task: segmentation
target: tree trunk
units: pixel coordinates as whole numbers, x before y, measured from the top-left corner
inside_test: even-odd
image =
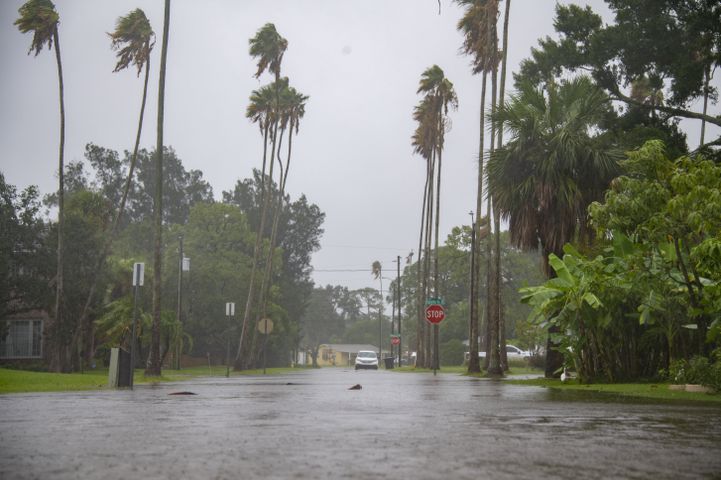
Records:
[[[476,241],[474,254],[475,260],[473,265],[475,282],[476,284],[471,293],[471,300],[473,308],[470,320],[471,324],[469,329],[470,333],[469,344],[469,360],[468,373],[476,373],[480,372],[480,363],[478,359],[479,346],[478,339],[481,331],[481,327],[478,316],[480,311],[480,287],[481,283],[480,278],[481,273],[480,248],[480,242],[481,238],[480,233],[482,214],[483,192],[484,154],[485,114],[485,102],[487,79],[487,73],[484,71],[482,75],[482,87],[480,107],[478,168],[477,187],[476,210],[476,221],[474,228],[476,235]]]
[[[58,75],[60,118],[60,129],[58,171],[58,228],[57,251],[56,287],[55,296],[55,317],[51,337],[53,341],[54,354],[51,360],[51,370],[58,372],[69,372],[69,359],[67,354],[68,342],[68,327],[64,321],[64,212],[64,154],[65,130],[64,85],[58,32],[56,24],[53,33],[53,37]]]
[[[170,0],[165,0],[164,23],[159,80],[156,156],[156,193],[154,201],[154,261],[153,294],[153,318],[151,336],[151,343],[148,364],[145,371],[146,376],[161,376],[160,334],[162,279],[162,219],[163,155],[164,151],[163,143],[164,104],[170,13]]]
[[[499,287],[496,269],[500,262],[491,255],[500,255],[497,248],[498,242],[496,241],[496,248],[491,251],[490,237],[487,248],[488,255],[488,273],[490,277],[488,296],[488,315],[490,343],[487,347],[486,356],[488,364],[488,373],[492,375],[502,375],[502,369],[500,363],[499,340],[499,314],[498,297]],[[491,117],[495,116],[497,101],[497,92],[498,74],[497,63],[493,59],[493,68],[491,78]],[[500,224],[495,206],[489,191],[488,198],[488,212],[494,212],[494,236],[500,236],[498,229]],[[491,123],[491,132],[490,155],[494,155],[495,147],[494,141],[496,133],[495,124]],[[497,51],[497,38],[494,28],[492,36],[495,51]]]
[[[424,275],[424,266],[425,258],[423,254],[424,250],[424,237],[427,206],[430,160],[427,158],[427,164],[426,181],[424,187],[419,238],[417,278],[416,294],[417,306],[417,316],[416,353],[416,366],[422,366],[424,361],[423,352],[423,334],[425,326],[424,305],[425,301],[424,294],[424,285],[423,281]]]
[[[506,347],[505,326],[505,320],[503,312],[501,256],[502,256],[500,236],[500,212],[497,212],[494,218],[496,234],[496,246],[495,251],[496,259],[495,264],[496,285],[497,289],[496,294],[496,302],[498,313],[498,323],[499,341],[500,359],[502,367],[504,371],[508,371],[508,364]],[[506,0],[504,19],[501,67],[500,88],[498,106],[503,109],[505,90],[506,71],[508,40],[508,29],[511,0]],[[501,124],[498,129],[497,149],[501,149],[503,145],[503,125]]]
[[[244,343],[249,345],[251,342],[246,337],[254,334],[254,329],[248,330],[248,324],[250,320],[256,286],[256,274],[262,248],[262,239],[268,212],[272,190],[274,167],[274,160],[279,122],[275,121],[272,128],[271,142],[270,165],[268,179],[268,186],[263,195],[263,199],[260,222],[256,236],[251,274],[249,281],[249,288],[243,318],[238,348],[234,363],[234,370],[242,370],[247,368],[247,361],[251,358],[252,352],[247,351],[249,349],[247,345],[244,352]],[[262,182],[264,185],[266,180],[263,171]],[[263,160],[264,164],[266,159],[264,146],[264,156]]]

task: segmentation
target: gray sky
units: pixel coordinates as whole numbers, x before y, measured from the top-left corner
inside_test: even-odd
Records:
[[[288,189],[294,199],[303,192],[327,214],[321,251],[313,255],[316,284],[340,284],[355,288],[378,285],[369,272],[372,261],[380,260],[387,276],[394,276],[396,255],[405,256],[417,246],[424,173],[424,160],[413,154],[409,139],[413,131],[412,110],[419,100],[415,92],[422,71],[437,63],[455,85],[461,106],[451,116],[453,127],[447,135],[442,178],[441,230],[443,237],[456,225],[469,224],[469,211],[475,206],[480,78],[470,74],[468,58],[458,54],[462,39],[455,27],[462,11],[448,0],[443,0],[440,16],[436,0],[210,0],[204,1],[172,0],[167,82],[165,143],[174,147],[187,169],[201,169],[217,198],[261,163],[262,139],[256,126],[244,117],[250,91],[270,81],[270,77],[254,78],[255,64],[248,54],[248,41],[263,24],[272,22],[289,43],[282,72],[297,89],[310,97],[295,145]],[[116,60],[106,33],[113,30],[117,18],[138,7],[144,10],[159,38],[152,57],[151,78],[142,147],[154,147],[157,79],[162,29],[163,2],[142,0],[56,0],[61,22],[59,31],[66,90],[66,162],[83,159],[84,145],[89,142],[121,151],[133,145],[143,80],[130,71],[112,73]],[[3,0],[0,4],[0,166],[8,182],[21,188],[36,183],[44,195],[56,189],[58,122],[57,78],[54,55],[45,49],[37,58],[27,55],[32,35],[21,35],[13,24],[23,0]],[[554,34],[552,25],[555,0],[515,0],[512,4],[508,64],[513,71],[541,37]],[[685,122],[692,148],[698,141],[698,125]],[[611,20],[602,0],[574,2],[588,4]],[[707,137],[720,134],[716,128]]]

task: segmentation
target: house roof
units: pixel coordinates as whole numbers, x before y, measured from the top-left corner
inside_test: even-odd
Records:
[[[377,351],[378,349],[374,345],[364,344],[324,344],[320,347],[326,347],[335,351],[345,353],[356,353],[359,351],[364,350]]]

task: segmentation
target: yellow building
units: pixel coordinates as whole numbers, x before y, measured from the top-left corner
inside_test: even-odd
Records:
[[[322,367],[325,366],[342,366],[346,367],[354,365],[356,356],[358,351],[366,350],[379,352],[376,346],[365,344],[323,344],[319,347],[318,360],[318,365]],[[306,359],[306,363],[309,365],[313,362],[309,354]],[[383,354],[388,353],[384,351]]]

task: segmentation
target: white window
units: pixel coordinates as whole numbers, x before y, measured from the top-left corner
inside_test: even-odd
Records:
[[[25,358],[42,358],[42,340],[43,320],[29,320],[11,320],[7,321],[7,334],[4,338],[0,339],[0,358],[10,359]]]

